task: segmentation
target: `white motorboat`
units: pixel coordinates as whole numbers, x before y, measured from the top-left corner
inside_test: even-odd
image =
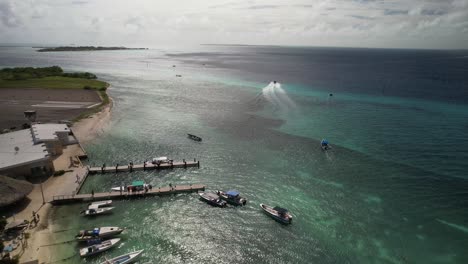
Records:
[[[110,206],[112,205],[112,200],[106,200],[102,201],[99,201],[93,202],[89,204],[88,205],[88,209],[95,208],[93,209],[100,208]]]
[[[81,249],[80,250],[79,252],[81,257],[86,257],[100,253],[111,248],[120,242],[121,238],[117,238],[113,239],[107,240],[100,242],[102,243],[92,245]]]
[[[110,211],[114,209],[114,207],[105,207],[103,208],[91,208],[82,212],[86,216],[92,216],[99,215],[103,214],[110,213]]]
[[[266,214],[270,216],[277,221],[284,224],[291,224],[292,222],[292,216],[287,209],[286,209],[279,207],[274,207],[268,206],[264,204],[260,204],[261,207]]]
[[[124,264],[131,263],[137,260],[140,255],[142,254],[143,250],[138,250],[140,251],[137,251],[125,254],[108,260],[107,258],[102,264]]]
[[[155,157],[157,158],[153,158],[152,161],[153,164],[159,164],[170,163],[170,159],[169,161],[168,157]]]
[[[94,239],[98,239],[111,237],[119,234],[123,232],[124,229],[117,227],[98,227],[100,228],[95,228],[91,230],[82,230],[74,237],[79,241],[86,241]]]

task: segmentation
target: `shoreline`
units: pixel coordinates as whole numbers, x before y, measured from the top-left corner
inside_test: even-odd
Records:
[[[77,157],[86,153],[81,144],[86,144],[99,137],[107,128],[110,122],[111,112],[113,105],[113,100],[109,97],[109,103],[102,107],[102,109],[86,118],[81,119],[72,125],[71,130],[80,143],[64,147],[64,153],[53,160],[56,171],[61,170],[67,171],[63,176],[49,176],[42,184],[45,201],[44,205],[41,190],[41,184],[34,184],[34,188],[27,197],[30,201],[28,205],[20,211],[8,218],[8,222],[14,219],[24,219],[31,220],[33,211],[39,215],[40,219],[37,224],[33,227],[26,229],[24,233],[29,233],[29,238],[25,239],[24,238],[16,253],[11,256],[19,255],[20,263],[37,260],[41,263],[48,263],[52,260],[51,255],[50,247],[44,247],[44,245],[53,243],[53,231],[54,227],[51,222],[52,205],[46,201],[52,200],[53,196],[57,195],[73,193],[81,181],[86,170]]]

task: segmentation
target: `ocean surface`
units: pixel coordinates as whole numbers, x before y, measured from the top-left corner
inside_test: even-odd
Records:
[[[78,216],[84,205],[54,207],[50,228],[54,234],[52,263],[95,263],[136,249],[146,249],[139,263],[468,263],[468,51],[442,51],[243,46],[206,46],[187,49],[157,49],[129,51],[39,53],[28,47],[0,47],[0,66],[60,66],[69,71],[90,71],[112,84],[109,93],[114,102],[111,124],[97,139],[86,145],[90,165],[138,163],[159,156],[167,156],[175,160],[196,158],[201,161],[201,168],[97,175],[89,176],[81,193],[109,191],[111,187],[137,180],[144,180],[156,187],[195,183],[206,184],[208,190],[237,190],[249,200],[246,207],[214,208],[200,201],[195,193],[116,202],[113,214],[92,219]],[[120,246],[94,258],[81,260],[76,252],[81,245],[71,241],[79,229],[89,229],[97,226],[126,226]],[[287,207],[294,216],[293,224],[284,226],[265,215],[259,208],[260,203]],[[327,138],[333,147],[325,152],[320,149],[321,138]],[[204,142],[198,143],[186,138],[187,132],[201,136]]]

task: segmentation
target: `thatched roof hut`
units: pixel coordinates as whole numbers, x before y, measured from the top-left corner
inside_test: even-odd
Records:
[[[17,180],[9,177],[0,175],[0,207],[3,207],[19,201],[27,196],[31,192],[33,188],[32,184],[26,181],[21,180]]]

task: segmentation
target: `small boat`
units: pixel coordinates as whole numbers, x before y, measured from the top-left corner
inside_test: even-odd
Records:
[[[226,192],[220,191],[216,191],[216,192],[220,197],[222,199],[226,201],[230,204],[238,206],[239,205],[241,206],[246,204],[247,200],[245,198],[241,197],[239,192],[235,190],[231,190]]]
[[[199,193],[200,198],[209,204],[213,206],[222,207],[226,207],[227,204],[226,201],[222,200],[219,196],[213,193],[201,192],[203,193]]]
[[[82,213],[86,216],[92,216],[99,215],[103,214],[110,213],[110,211],[114,209],[114,207],[105,207],[103,208],[91,208],[87,210],[82,211]]]
[[[326,150],[330,149],[331,147],[329,144],[329,143],[327,139],[322,139],[321,144],[321,149],[325,151]]]
[[[117,227],[98,227],[100,228],[95,228],[92,230],[82,230],[74,237],[79,241],[88,241],[102,238],[106,238],[114,236],[119,234],[123,232],[124,229]]]
[[[113,239],[107,240],[100,242],[102,243],[92,245],[81,249],[79,251],[80,256],[82,257],[86,257],[100,253],[111,248],[120,242],[121,238],[117,238]]]
[[[30,223],[26,220],[18,220],[11,222],[5,225],[4,229],[5,231],[21,229],[27,227],[29,224]]]
[[[107,259],[101,264],[124,264],[131,263],[137,260],[137,259],[141,254],[144,250],[141,250],[137,251],[125,254],[108,260]]]
[[[126,186],[114,187],[111,188],[112,191],[116,191],[120,192],[122,189],[122,192],[127,192],[131,190],[133,192],[138,191],[142,191],[146,189],[152,189],[152,186],[153,185],[144,183],[144,181],[133,181],[131,185]]]
[[[260,204],[261,207],[264,211],[267,214],[277,221],[284,224],[291,224],[292,220],[292,216],[287,209],[286,209],[279,207],[272,207],[262,204]]]
[[[101,201],[93,202],[88,204],[88,209],[95,208],[93,209],[100,208],[110,206],[112,205],[112,200],[103,200],[105,201]]]
[[[152,164],[160,164],[171,163],[171,160],[166,157],[157,157],[152,159]]]
[[[203,139],[195,135],[191,134],[187,134],[189,139],[193,139],[192,140],[201,142],[202,140]]]

